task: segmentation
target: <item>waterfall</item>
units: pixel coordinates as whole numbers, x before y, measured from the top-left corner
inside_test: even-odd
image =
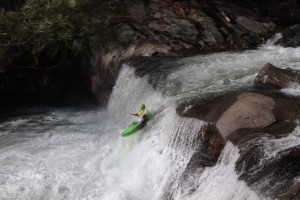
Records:
[[[14,111],[18,114],[0,119],[0,199],[21,199],[30,200],[35,199],[112,200],[232,200],[244,199],[251,200],[272,198],[274,191],[268,185],[269,176],[251,182],[250,178],[245,181],[239,178],[247,173],[243,167],[245,149],[235,146],[231,143],[227,142],[215,166],[200,166],[191,172],[188,167],[193,156],[206,145],[200,136],[208,124],[197,119],[180,117],[176,112],[176,106],[182,102],[236,90],[252,87],[253,80],[257,72],[265,63],[270,62],[279,67],[299,68],[300,48],[283,48],[269,44],[254,50],[239,52],[227,52],[183,58],[143,58],[136,62],[124,64],[115,85],[107,108],[102,108],[95,110],[67,108],[28,108]],[[275,160],[280,153],[299,144],[299,126],[291,134],[282,138],[260,138],[255,144],[265,150],[260,155],[257,168],[252,168],[254,174]],[[143,102],[146,106],[150,119],[145,127],[129,137],[120,137],[120,133],[136,119],[131,113],[136,113]],[[292,88],[298,91],[298,86]]]

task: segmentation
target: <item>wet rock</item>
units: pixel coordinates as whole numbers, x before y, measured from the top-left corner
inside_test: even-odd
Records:
[[[227,139],[231,141],[235,144],[238,145],[242,145],[246,143],[246,142],[256,138],[264,136],[267,134],[278,137],[282,137],[285,136],[293,131],[295,127],[295,123],[292,121],[287,121],[278,119],[276,122],[271,125],[267,127],[261,128],[253,128],[251,129],[247,128],[243,129],[239,129],[235,131],[230,134]]]
[[[280,140],[292,133],[296,126],[295,122],[300,116],[300,99],[289,97],[282,94],[270,90],[268,91],[234,92],[194,102],[190,102],[177,106],[177,112],[180,116],[197,118],[205,121],[209,123],[210,128],[205,131],[202,138],[207,139],[206,141],[210,141],[212,136],[222,136],[222,139],[229,140],[239,147],[240,151],[240,156],[236,163],[236,170],[240,175],[240,179],[245,181],[251,188],[252,186],[262,194],[268,197],[272,197],[282,199],[297,199],[299,195],[299,186],[296,177],[300,176],[300,147],[298,146],[287,149],[280,146],[276,147],[276,139]],[[187,167],[186,171],[183,177],[188,177],[192,174],[196,174],[210,164],[214,164],[214,162],[207,162],[205,155],[208,149],[213,149],[212,143],[207,143],[206,150],[201,149],[195,153]],[[211,158],[217,158],[219,151],[216,151]],[[219,149],[223,149],[220,144]]]
[[[204,121],[212,123],[216,122],[227,109],[236,101],[238,94],[239,93],[231,93],[230,95],[228,94],[222,95],[215,97],[204,99],[202,99],[196,102],[192,102],[184,104],[179,105],[177,108],[177,112],[180,116],[196,118]]]
[[[106,105],[109,99],[111,90],[112,90],[112,85],[110,85],[104,82],[96,76],[92,76],[91,79],[91,83],[92,87],[91,89],[93,93],[96,97],[99,103],[103,105]]]
[[[198,147],[194,154],[192,156],[183,174],[183,179],[186,179],[191,174],[195,174],[198,170],[199,172],[199,168],[204,169],[206,167],[215,165],[216,161],[217,161],[218,157],[224,146],[224,141],[220,134],[219,133],[215,128],[215,127],[209,124],[208,124],[205,129],[204,129],[200,132],[199,143]]]
[[[257,84],[263,84],[273,86],[279,88],[286,88],[290,86],[290,84],[296,83],[300,83],[300,71],[298,71],[291,69],[280,69],[269,63],[268,63],[260,70],[254,81]]]
[[[283,154],[283,158],[285,158],[289,159],[290,162],[292,162],[294,167],[293,167],[291,171],[295,174],[299,176],[300,174],[300,146],[298,146],[291,149],[289,149],[282,153]],[[300,199],[300,182],[299,180],[295,180],[291,186],[282,194],[278,193],[277,197],[279,200],[292,199]]]
[[[166,194],[164,195],[165,199],[173,199],[172,197],[171,188],[174,187],[184,188],[184,193],[193,193],[199,186],[199,182],[195,181],[195,177],[199,177],[202,173],[206,167],[210,167],[214,166],[217,161],[220,154],[225,144],[223,139],[214,126],[209,124],[199,132],[200,135],[197,148],[195,152],[194,152],[185,169],[181,175],[178,182],[173,182],[169,188],[165,190]]]
[[[297,186],[297,178],[300,174],[300,161],[299,156],[287,156],[287,150],[280,150],[280,146],[276,147],[276,143],[273,137],[262,136],[242,145],[239,145],[240,153],[240,157],[236,163],[236,170],[240,175],[240,179],[246,181],[248,185],[256,188],[259,192],[267,197],[272,197],[275,199],[294,199],[292,198],[298,195],[299,188]],[[262,143],[261,140],[265,140]]]
[[[280,200],[293,200],[300,199],[300,181],[297,182],[289,188],[289,189],[286,193],[279,195],[277,199]]]
[[[91,77],[92,90],[98,99],[101,104],[106,104],[119,73],[123,63],[136,57],[149,57],[155,55],[172,55],[170,46],[152,39],[144,39],[133,45],[127,48],[112,45],[110,50],[105,53],[95,55],[92,61],[93,65],[93,71]],[[103,93],[106,96],[102,97]]]
[[[278,41],[274,44],[279,45],[286,47],[299,47],[300,45],[300,25],[295,25],[286,29],[282,32],[282,38],[278,40]]]
[[[236,50],[253,48],[259,45],[264,40],[272,36],[276,27],[272,20],[258,12],[255,12],[244,4],[232,3],[220,1],[175,1],[167,0],[161,1],[153,0],[146,3],[137,4],[130,9],[130,15],[108,23],[105,28],[115,30],[118,34],[123,44],[116,42],[112,42],[106,50],[96,53],[93,60],[93,71],[92,76],[97,76],[105,86],[93,86],[93,88],[103,88],[112,87],[115,82],[122,64],[125,61],[133,57],[140,56],[179,56],[228,50]],[[104,99],[99,96],[98,99]],[[253,4],[254,7],[259,5]]]
[[[274,113],[271,111],[274,109],[275,103],[273,99],[269,97],[260,94],[250,93],[241,93],[238,97],[232,106],[228,108],[216,122],[216,126],[219,131],[224,138],[226,138],[232,133],[236,130],[240,129],[251,128],[263,128],[268,126],[275,122],[276,120]]]
[[[286,157],[300,157],[300,145],[291,149],[288,149],[285,154],[286,154]]]
[[[288,133],[295,128],[295,121],[300,115],[300,100],[295,98],[287,97],[279,93],[259,91],[261,92],[236,92],[230,93],[211,99],[201,100],[200,102],[189,105],[180,105],[177,109],[178,114],[185,117],[193,117],[210,123],[215,126],[224,139],[231,139],[235,144],[242,140],[244,141],[246,137],[250,138],[255,137],[255,134],[250,137],[249,133],[266,133],[279,137]]]

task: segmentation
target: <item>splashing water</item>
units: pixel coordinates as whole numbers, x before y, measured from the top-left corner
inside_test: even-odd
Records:
[[[197,135],[206,127],[206,123],[195,119],[184,118],[177,116],[175,108],[177,103],[183,99],[196,97],[204,97],[210,93],[227,91],[250,87],[258,69],[268,62],[280,67],[289,67],[296,68],[300,62],[300,48],[284,48],[268,44],[256,50],[246,51],[238,53],[230,52],[199,56],[168,61],[169,65],[177,65],[161,79],[157,79],[157,90],[153,89],[153,82],[149,81],[151,75],[147,74],[142,77],[137,77],[134,68],[124,65],[121,71],[106,110],[78,110],[70,108],[32,108],[15,117],[1,118],[0,128],[0,199],[66,199],[137,200],[166,200],[166,194],[175,200],[212,199],[216,200],[253,199],[268,199],[252,189],[243,181],[239,180],[239,175],[235,170],[236,162],[240,156],[238,149],[228,142],[215,166],[204,168],[182,183],[181,178],[194,152],[202,144]],[[146,104],[146,108],[152,117],[147,126],[132,136],[125,138],[119,137],[119,133],[136,119],[127,113],[135,113],[141,103]],[[298,139],[293,141],[282,138],[279,143],[285,145],[274,147],[284,149],[300,143]]]

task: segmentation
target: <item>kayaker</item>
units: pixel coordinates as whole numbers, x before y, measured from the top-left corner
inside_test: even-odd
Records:
[[[144,122],[147,116],[146,117],[146,112],[145,105],[143,104],[140,105],[140,110],[135,114],[133,114],[129,113],[132,115],[139,117],[139,121],[138,122],[134,122],[134,124],[142,122]]]

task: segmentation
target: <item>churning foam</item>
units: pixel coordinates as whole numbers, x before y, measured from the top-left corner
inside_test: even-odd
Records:
[[[134,69],[125,65],[120,73],[108,106],[108,110],[88,111],[78,111],[70,109],[56,109],[38,116],[32,114],[25,117],[21,116],[1,123],[0,162],[0,198],[27,199],[61,199],[140,200],[163,200],[168,193],[177,200],[210,199],[218,200],[245,199],[263,199],[254,192],[242,181],[238,179],[238,174],[234,171],[236,161],[239,157],[238,149],[228,142],[217,164],[212,167],[208,167],[191,177],[187,182],[179,183],[179,180],[196,148],[202,143],[197,141],[197,133],[205,127],[205,123],[196,119],[182,118],[177,115],[175,110],[176,102],[179,98],[195,94],[202,96],[210,92],[229,90],[249,85],[260,67],[269,62],[280,67],[293,67],[299,63],[299,48],[287,48],[267,46],[255,50],[236,53],[222,53],[186,58],[176,62],[182,62],[182,67],[170,73],[162,83],[175,90],[166,97],[162,92],[154,90],[148,82],[148,77],[139,78],[135,76]],[[152,114],[152,118],[144,128],[137,133],[127,138],[119,138],[119,133],[136,119],[128,113],[136,112],[140,103],[146,104],[148,112]],[[288,148],[291,141],[282,140],[283,148]],[[299,144],[297,135],[295,143]]]

